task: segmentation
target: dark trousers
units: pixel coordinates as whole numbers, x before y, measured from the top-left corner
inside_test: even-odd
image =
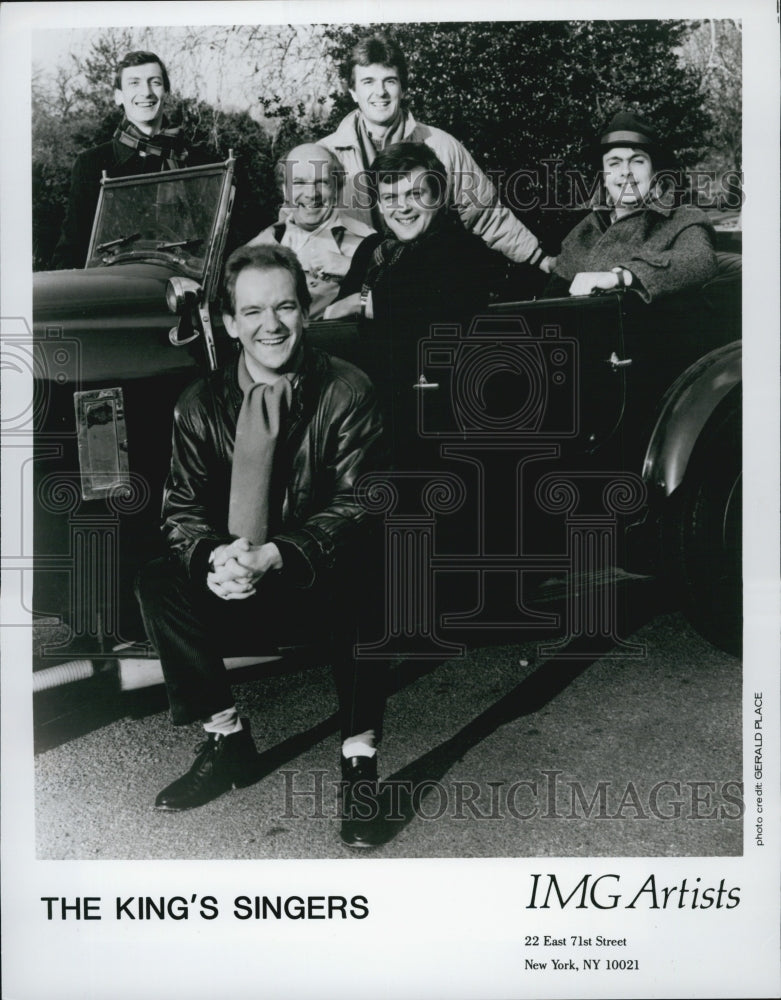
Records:
[[[357,629],[357,614],[348,590],[333,578],[328,585],[305,590],[287,586],[282,575],[273,573],[261,580],[254,596],[241,600],[221,600],[203,585],[194,584],[174,558],[163,558],[147,564],[139,573],[135,588],[146,630],[161,660],[173,721],[177,725],[201,720],[235,704],[222,656],[273,653],[279,645],[308,645],[315,642],[331,664],[339,702],[342,739],[373,728],[380,735],[385,696],[386,663],[353,659],[352,651]]]

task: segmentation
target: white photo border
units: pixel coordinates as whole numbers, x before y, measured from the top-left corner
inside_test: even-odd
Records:
[[[656,3],[653,18],[739,17],[744,29],[744,364],[745,578],[744,709],[744,781],[747,807],[742,858],[409,860],[202,862],[43,862],[35,858],[29,629],[7,628],[2,635],[2,761],[4,994],[13,1000],[211,996],[331,997],[352,989],[386,997],[771,996],[779,994],[779,659],[779,366],[778,19],[775,5],[765,0]],[[455,0],[444,13],[435,4],[399,1],[392,11],[378,3],[19,3],[0,9],[0,72],[3,83],[0,191],[0,322],[6,337],[31,321],[30,70],[32,33],[38,29],[89,25],[282,22],[474,19],[474,6]],[[122,925],[107,921],[48,922],[42,897],[106,897],[136,894],[213,896],[230,901],[239,893],[292,894],[364,896],[371,901],[371,918],[342,925],[301,921],[274,924],[231,920],[228,906],[218,919]],[[741,889],[741,905],[730,910],[528,911],[530,877],[551,872],[571,886],[584,876],[620,876],[623,886],[639,888],[651,873],[668,885],[694,873]],[[635,976],[617,969],[614,976],[533,975],[526,966],[525,935],[630,937],[642,968]],[[647,5],[596,0],[516,3],[494,2],[480,9],[480,19],[551,19],[644,18],[652,13]],[[753,847],[750,820],[754,695],[761,690],[765,711],[766,813],[775,823],[763,848]],[[29,523],[18,510],[10,477],[15,465],[5,453],[2,464],[3,552],[14,532],[23,530],[22,551],[30,551]],[[19,603],[18,578],[4,561],[3,606]]]

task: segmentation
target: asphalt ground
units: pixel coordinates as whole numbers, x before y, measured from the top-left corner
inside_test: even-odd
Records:
[[[152,808],[156,792],[188,769],[202,734],[199,726],[172,727],[162,687],[120,694],[111,675],[35,695],[36,849],[40,859],[202,859],[404,857],[730,856],[742,854],[741,664],[699,637],[678,613],[655,608],[640,586],[642,614],[627,640],[645,646],[644,657],[627,657],[614,647],[563,661],[541,657],[538,642],[483,647],[442,663],[403,661],[393,665],[380,762],[387,843],[370,851],[356,852],[340,845],[338,810],[339,745],[335,695],[328,666],[292,669],[273,666],[236,676],[237,704],[248,719],[264,763],[260,779],[251,787],[235,790],[198,809],[178,814],[159,813]]]

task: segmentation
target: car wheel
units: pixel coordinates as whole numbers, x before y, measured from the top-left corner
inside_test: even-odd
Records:
[[[717,408],[697,441],[682,484],[673,496],[668,524],[668,555],[684,613],[697,630],[716,646],[736,656],[742,653],[742,488],[741,397],[739,391],[730,394]]]

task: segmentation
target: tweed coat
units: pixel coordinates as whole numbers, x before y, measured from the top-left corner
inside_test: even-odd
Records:
[[[565,237],[553,273],[570,283],[577,273],[607,271],[620,266],[630,271],[634,279],[631,287],[647,302],[702,284],[715,275],[717,266],[713,243],[713,233],[706,214],[696,207],[684,205],[674,209],[659,205],[649,205],[611,222],[609,208],[601,206],[595,208]]]

